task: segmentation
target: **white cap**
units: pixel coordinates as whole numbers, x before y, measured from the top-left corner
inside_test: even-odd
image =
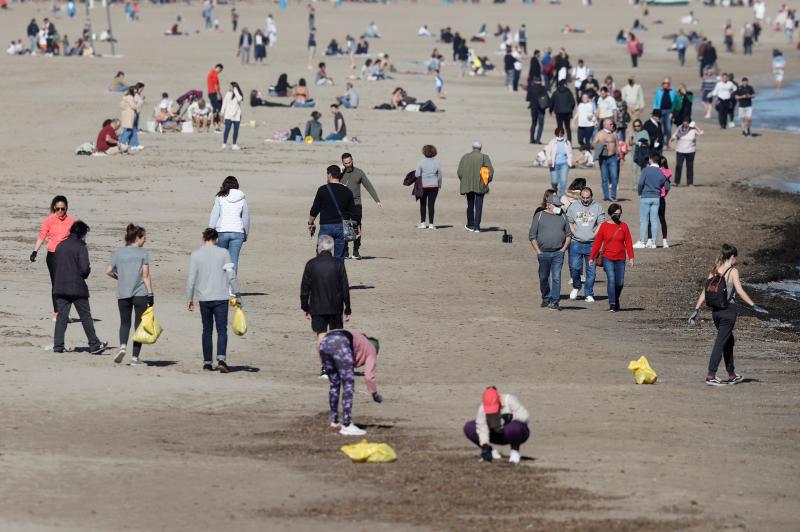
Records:
[[[474,141],[472,145],[473,149],[481,149],[482,147],[482,146],[481,142],[477,141]]]

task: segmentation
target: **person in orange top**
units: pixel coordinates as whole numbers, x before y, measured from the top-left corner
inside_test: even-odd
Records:
[[[627,255],[630,267],[634,267],[634,253],[629,226],[621,221],[622,209],[620,205],[612,202],[607,211],[610,219],[603,223],[596,234],[590,255],[590,266],[594,266],[595,262],[602,249],[602,265],[605,270],[607,277],[609,312],[618,312],[620,308],[619,300],[624,284],[624,279]]]
[[[219,76],[223,69],[223,64],[217,64],[209,73],[207,77],[207,86],[209,99],[214,114],[213,121],[218,129],[220,120],[219,114],[222,106],[222,97]]]
[[[75,220],[67,214],[68,206],[68,202],[66,197],[62,195],[57,195],[52,199],[50,209],[51,213],[42,223],[34,249],[30,256],[30,261],[35,263],[37,256],[38,250],[47,239],[47,251],[46,262],[51,280],[51,288],[53,284],[55,276],[55,251],[57,246],[69,236],[69,232],[71,227]],[[53,311],[53,316],[56,317],[58,313],[55,299],[52,295]]]

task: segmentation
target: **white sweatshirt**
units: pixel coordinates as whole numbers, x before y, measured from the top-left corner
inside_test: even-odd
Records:
[[[249,208],[245,199],[245,195],[240,189],[231,189],[226,197],[215,197],[208,227],[213,227],[219,232],[229,232],[244,233],[249,236],[250,230]]]
[[[221,112],[223,120],[230,120],[238,122],[241,121],[241,104],[243,97],[236,91],[230,90],[225,93],[222,105]]]

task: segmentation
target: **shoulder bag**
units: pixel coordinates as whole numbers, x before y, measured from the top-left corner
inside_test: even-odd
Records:
[[[603,267],[603,254],[606,242],[613,240],[613,239],[621,228],[621,224],[619,224],[617,228],[609,239],[604,241],[600,248],[599,253],[598,251],[598,256],[595,262],[598,267]]]
[[[355,227],[355,222],[351,220],[345,220],[334,194],[329,184],[327,184],[326,187],[331,197],[338,214],[342,220],[342,225],[343,237],[346,242],[350,242],[356,240],[357,237]]]

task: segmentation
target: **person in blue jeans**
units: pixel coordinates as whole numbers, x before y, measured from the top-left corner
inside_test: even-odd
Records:
[[[229,254],[227,250],[217,246],[219,235],[214,228],[206,228],[203,233],[203,245],[191,254],[187,291],[188,311],[194,311],[194,297],[198,298],[202,322],[203,370],[211,371],[213,354],[212,335],[215,324],[217,333],[217,370],[222,373],[228,373],[227,358],[227,327],[229,299],[235,295],[237,303],[241,305],[235,271]]]
[[[589,263],[591,250],[596,234],[605,218],[605,214],[601,205],[593,200],[593,190],[588,187],[583,187],[580,192],[579,200],[571,203],[568,208],[566,214],[572,233],[572,239],[569,246],[569,266],[572,282],[572,289],[569,296],[571,300],[577,299],[579,292],[583,287],[586,302],[591,303],[595,302],[593,290],[596,274],[594,265]],[[585,266],[585,284],[580,280]]]
[[[559,310],[561,276],[564,260],[564,252],[569,247],[571,239],[571,231],[567,220],[561,211],[562,205],[557,195],[553,194],[547,197],[543,209],[539,210],[534,214],[528,236],[530,243],[537,255],[539,263],[538,275],[542,298],[541,307],[546,307],[553,310]]]
[[[660,123],[662,133],[665,139],[671,138],[672,133],[672,123],[671,119],[673,107],[673,102],[675,102],[678,96],[677,90],[671,86],[671,79],[665,78],[659,88],[657,89],[653,103],[653,108],[661,110]]]
[[[240,252],[250,233],[250,227],[249,208],[244,194],[239,188],[239,182],[235,176],[227,176],[223,182],[215,198],[209,221],[209,226],[217,230],[218,236],[217,246],[228,250],[235,270],[238,274],[238,265]]]
[[[670,182],[663,173],[660,167],[661,154],[654,152],[649,157],[649,165],[642,170],[638,185],[638,193],[640,197],[640,216],[639,239],[632,247],[636,249],[649,248],[656,248],[655,240],[647,238],[648,218],[652,229],[652,235],[657,235],[659,230],[659,209],[662,187],[668,193],[670,189]]]
[[[550,170],[551,188],[557,191],[558,196],[566,194],[569,169],[573,164],[572,147],[565,135],[565,131],[563,127],[559,127],[554,130],[555,138],[550,141],[545,148],[545,154]]]
[[[342,114],[339,110],[339,104],[333,104],[330,106],[334,119],[334,131],[325,138],[326,141],[335,141],[342,140],[346,137],[347,133],[346,125]]]
[[[622,209],[620,205],[612,202],[607,211],[610,219],[601,225],[595,237],[590,256],[590,265],[594,267],[599,256],[602,261],[602,265],[606,273],[609,308],[609,312],[618,312],[620,308],[620,297],[623,289],[626,264],[626,256],[632,268],[634,264],[634,252],[631,243],[630,231],[627,225],[621,221]]]
[[[327,183],[319,187],[311,207],[308,220],[309,234],[313,237],[316,230],[315,222],[318,215],[320,219],[319,235],[330,235],[334,240],[334,257],[343,261],[345,257],[346,247],[343,225],[343,220],[352,220],[352,213],[356,211],[356,207],[352,191],[346,186],[341,183],[342,174],[339,166],[332,165],[327,167]]]
[[[619,159],[617,151],[617,138],[613,121],[612,119],[605,119],[602,124],[602,128],[597,132],[594,142],[594,147],[600,167],[603,196],[604,201],[616,201],[619,170]]]

